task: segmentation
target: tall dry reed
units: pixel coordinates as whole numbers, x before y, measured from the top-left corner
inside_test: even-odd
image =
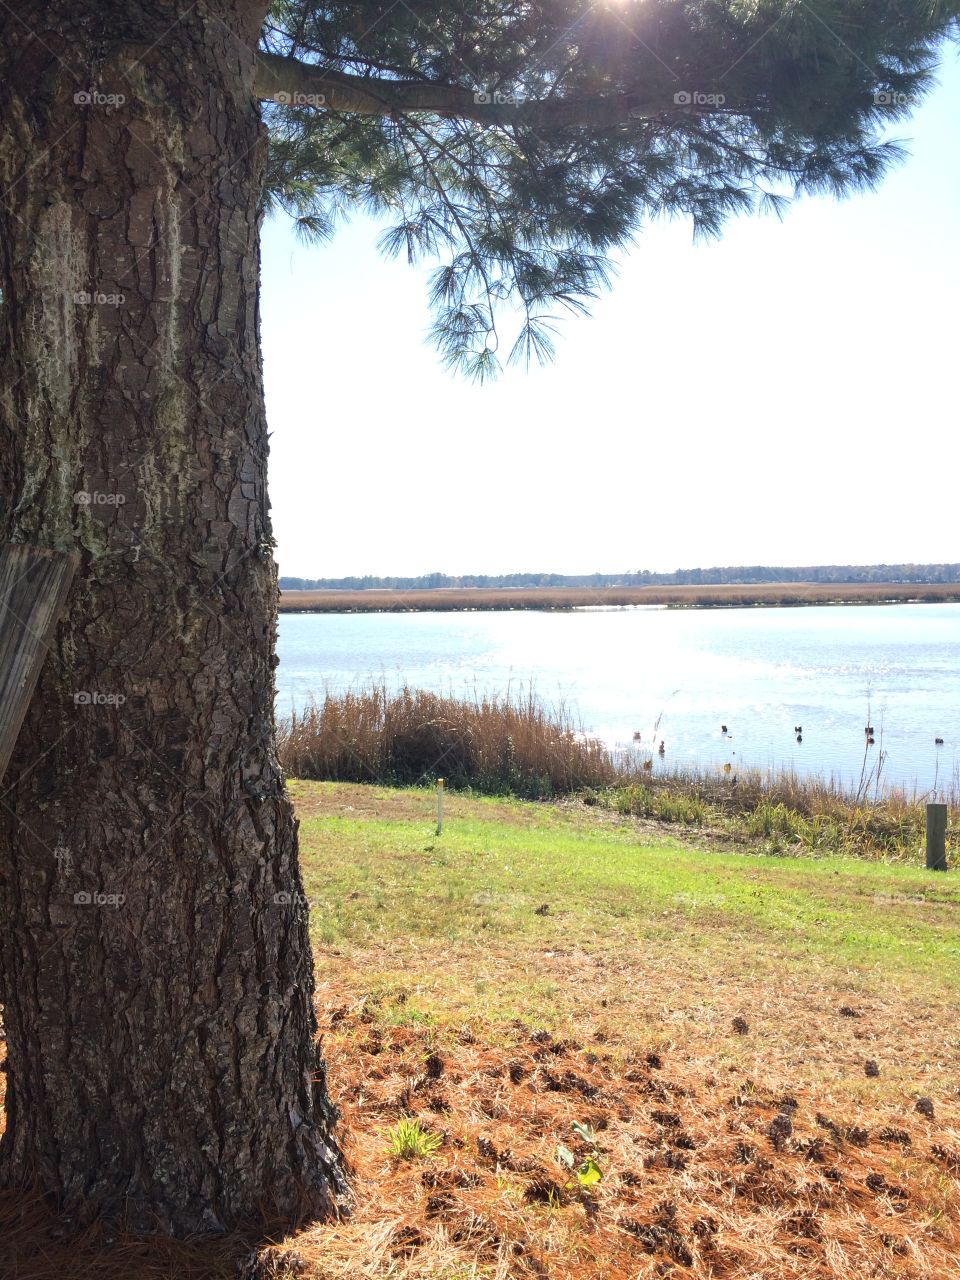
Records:
[[[615,784],[620,774],[604,744],[578,734],[562,708],[551,713],[534,695],[514,697],[480,696],[470,701],[407,688],[394,692],[379,684],[356,691],[312,700],[302,712],[296,712],[279,728],[282,767],[294,777],[404,785],[424,784],[442,776],[451,787],[471,787],[484,792],[538,798],[573,793],[585,787],[604,788]]]
[[[792,771],[739,770],[735,775],[695,768],[665,769],[633,753],[614,754],[605,744],[580,732],[564,708],[550,709],[533,693],[463,699],[405,687],[396,691],[378,684],[312,701],[280,726],[280,759],[287,774],[300,778],[395,785],[425,785],[442,776],[450,787],[536,799],[578,795],[584,802],[632,815],[685,826],[718,828],[733,836],[759,842],[771,850],[856,854],[900,859],[917,857],[923,840],[926,796],[882,786],[879,776],[851,790],[834,778],[801,776]],[[952,840],[959,824],[957,780],[947,789]]]

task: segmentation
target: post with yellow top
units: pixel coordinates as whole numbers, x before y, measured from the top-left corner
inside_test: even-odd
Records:
[[[438,837],[442,834],[443,814],[444,779],[438,777],[436,785],[437,807],[437,820],[436,833]]]

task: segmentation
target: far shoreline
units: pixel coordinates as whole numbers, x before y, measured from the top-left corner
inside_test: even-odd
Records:
[[[789,583],[729,584],[624,587],[442,588],[411,590],[282,590],[278,605],[280,613],[308,613],[516,611],[520,610],[565,611],[594,607],[741,608],[960,602],[960,583]]]

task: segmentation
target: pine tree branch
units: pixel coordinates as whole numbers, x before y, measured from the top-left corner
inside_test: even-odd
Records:
[[[477,101],[487,95],[456,85],[355,76],[266,51],[258,52],[255,93],[262,100],[293,104],[301,103],[342,112],[369,115],[388,115],[421,112],[487,124],[518,125],[541,130],[572,126],[600,129],[654,116],[729,113],[729,108],[677,104],[667,91],[660,98],[644,102],[638,94],[622,93],[615,97],[598,96],[537,101]]]

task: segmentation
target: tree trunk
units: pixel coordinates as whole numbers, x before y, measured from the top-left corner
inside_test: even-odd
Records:
[[[38,1182],[77,1218],[121,1214],[134,1229],[188,1232],[228,1228],[278,1215],[288,1220],[333,1212],[343,1189],[315,1033],[312,964],[292,813],[274,750],[273,677],[277,594],[265,482],[267,444],[258,340],[258,230],[265,137],[252,91],[257,30],[265,5],[246,0],[175,1],[23,0],[0,14],[0,326],[0,538],[74,552],[81,557],[69,604],[0,792],[0,987],[7,1046],[6,1130],[0,1144],[0,1186]]]

